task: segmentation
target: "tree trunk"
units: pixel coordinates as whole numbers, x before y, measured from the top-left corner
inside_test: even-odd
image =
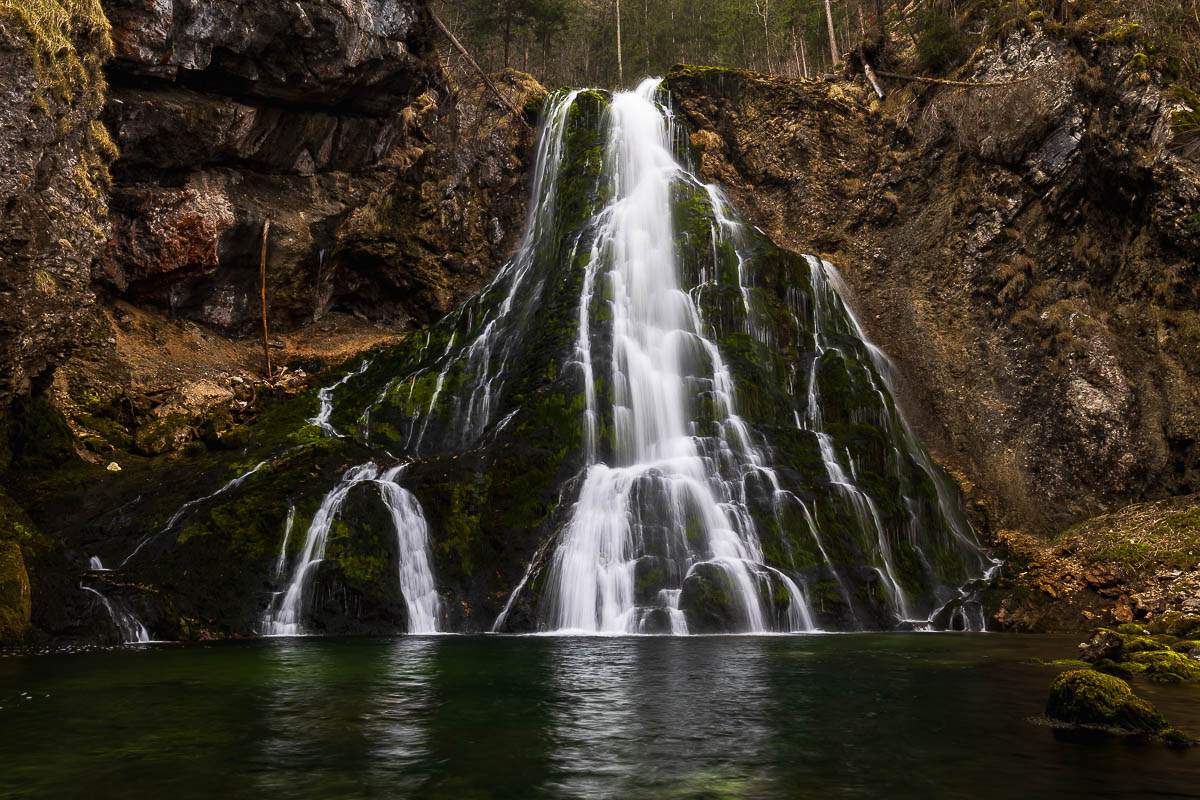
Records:
[[[624,87],[623,59],[622,44],[621,17],[621,4],[620,0],[615,0],[616,20],[616,41],[618,76],[618,86]]]
[[[875,7],[877,19],[878,33],[879,38],[878,43],[881,50],[886,46],[888,35],[886,13],[885,0],[875,0]]]
[[[840,61],[839,56],[835,30],[831,0],[824,0],[828,30],[831,58],[831,70],[836,69],[837,65]]]
[[[469,53],[457,38],[450,31],[436,14],[431,13],[431,18],[437,28],[445,35],[452,45],[474,69],[486,86],[497,98],[501,104],[505,108],[523,125],[527,128],[532,128],[521,111],[516,108],[499,90],[497,86]]]
[[[795,28],[794,25],[791,29],[792,44],[794,63],[797,77],[804,77],[801,61],[799,53]]]
[[[510,62],[511,28],[511,16],[505,18],[503,42],[504,48],[504,59],[503,63],[504,69],[508,69]]]

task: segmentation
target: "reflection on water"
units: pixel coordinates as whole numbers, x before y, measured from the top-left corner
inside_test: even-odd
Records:
[[[327,642],[317,644],[301,639],[281,639],[265,652],[267,696],[260,713],[265,726],[256,778],[263,796],[291,795],[317,787],[313,794],[349,795],[364,789],[382,794],[415,790],[421,782],[421,767],[429,757],[428,738],[429,717],[435,706],[432,690],[436,641],[414,637],[349,650]]]
[[[1199,797],[1200,753],[1174,753],[1158,745],[1070,739],[1026,722],[1039,712],[1054,670],[1025,663],[1071,652],[1071,640],[996,636],[854,635],[847,636],[575,639],[547,637],[451,637],[345,641],[296,639],[218,646],[0,659],[0,797],[341,798],[586,798],[1045,797]],[[1200,733],[1200,712],[1190,689],[1160,689],[1152,698],[1179,725]]]

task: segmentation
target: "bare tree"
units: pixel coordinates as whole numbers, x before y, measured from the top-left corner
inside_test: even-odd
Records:
[[[624,86],[623,68],[623,64],[621,20],[621,4],[620,0],[615,0],[616,22],[616,45],[618,73],[618,84]]]
[[[835,68],[840,61],[835,30],[831,0],[824,0],[828,30],[830,49],[832,61],[831,68]]]
[[[768,72],[774,72],[772,58],[769,25],[770,0],[754,0],[755,11],[762,21],[764,35],[766,62]]]

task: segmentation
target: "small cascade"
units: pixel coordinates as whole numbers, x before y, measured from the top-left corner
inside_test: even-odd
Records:
[[[121,635],[123,643],[148,643],[152,641],[147,629],[134,614],[118,601],[110,598],[93,588],[80,583],[79,588],[96,596],[104,607]]]
[[[92,555],[89,559],[89,569],[93,571],[109,571],[104,566],[99,556]]]
[[[334,411],[333,396],[334,392],[353,378],[365,372],[370,367],[370,362],[364,359],[358,369],[348,373],[332,385],[322,388],[318,392],[319,409],[316,416],[307,421],[320,428],[327,436],[340,437],[341,435],[329,421]]]
[[[308,526],[303,547],[293,566],[284,589],[274,595],[264,614],[261,626],[263,633],[270,636],[294,636],[305,634],[304,620],[310,604],[316,570],[325,557],[330,530],[339,516],[352,489],[362,483],[373,482],[379,486],[381,500],[388,511],[395,529],[400,587],[408,617],[408,633],[432,633],[438,630],[439,601],[433,576],[428,530],[423,510],[416,498],[398,483],[404,464],[381,472],[373,462],[346,470],[336,487],[326,494]],[[279,556],[275,562],[274,575],[282,575],[286,569],[288,544],[295,521],[295,506],[289,509]]]
[[[296,514],[296,508],[294,504],[290,504],[285,520],[284,535],[281,544],[280,551],[278,556],[272,573],[272,577],[277,577],[281,575],[286,567],[287,551],[292,531],[294,527]]]
[[[269,636],[294,636],[303,634],[303,619],[315,569],[324,558],[328,534],[351,489],[360,482],[376,479],[379,473],[375,464],[369,463],[349,469],[342,477],[338,485],[325,496],[313,517],[306,534],[304,546],[292,570],[285,590],[277,609],[274,600],[267,610],[263,622],[263,631]]]
[[[431,565],[428,528],[423,509],[415,497],[397,482],[404,468],[401,464],[386,471],[378,479],[381,496],[391,515],[397,536],[400,584],[408,614],[408,633],[432,633],[438,631],[439,601]]]

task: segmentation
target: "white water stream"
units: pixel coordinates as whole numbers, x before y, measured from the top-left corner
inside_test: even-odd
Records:
[[[681,288],[671,204],[672,185],[684,172],[671,151],[675,134],[670,117],[656,101],[661,81],[648,79],[634,91],[615,94],[609,110],[606,160],[613,199],[600,215],[600,230],[589,264],[580,305],[579,352],[587,398],[587,452],[590,464],[578,502],[550,566],[551,626],[560,631],[600,633],[643,632],[661,609],[676,633],[688,631],[679,606],[683,585],[703,565],[709,580],[723,581],[739,613],[738,629],[754,632],[776,629],[761,598],[771,583],[752,520],[743,503],[740,482],[723,477],[717,466],[726,456],[741,468],[758,469],[762,461],[737,413],[731,378],[691,296]],[[598,459],[595,369],[607,369],[613,392],[614,451],[609,462]],[[593,292],[603,283],[611,314],[612,358],[608,365],[595,364],[589,312]],[[712,442],[697,436],[695,406],[697,387],[707,387],[715,396],[720,433]],[[639,604],[636,595],[638,566],[665,572],[674,586]],[[782,583],[790,598],[789,625],[811,629],[811,614],[796,582],[786,578]]]
[[[353,488],[364,482],[374,482],[393,523],[396,536],[400,588],[406,606],[409,633],[429,633],[438,631],[439,602],[433,577],[427,524],[419,501],[397,482],[404,465],[381,472],[373,462],[349,469],[336,486],[323,498],[307,529],[303,546],[293,565],[285,588],[273,597],[264,615],[261,628],[264,634],[274,636],[294,636],[306,633],[306,616],[311,607],[315,572],[325,557],[330,532]],[[295,507],[289,510],[281,551],[274,572],[281,575],[286,567],[288,542],[295,522]]]

